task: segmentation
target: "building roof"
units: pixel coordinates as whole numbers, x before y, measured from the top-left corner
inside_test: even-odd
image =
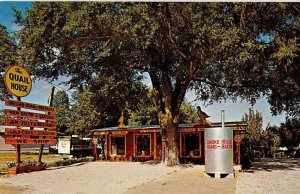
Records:
[[[113,131],[130,130],[139,130],[160,129],[160,125],[136,125],[132,126],[126,126],[126,128],[110,127],[95,129],[91,131]],[[246,127],[247,125],[247,123],[246,122],[238,121],[236,122],[225,122],[225,127],[233,127],[242,126]],[[200,126],[195,126],[195,123],[190,123],[192,124],[179,124],[179,128],[189,128],[198,127]],[[209,127],[221,127],[222,125],[222,123],[220,122],[215,122],[217,123],[212,123],[211,126],[205,126],[206,128]],[[202,127],[201,125],[200,127]]]

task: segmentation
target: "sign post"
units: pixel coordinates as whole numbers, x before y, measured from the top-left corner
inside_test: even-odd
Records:
[[[236,142],[236,164],[239,165],[240,165],[240,148],[241,136],[238,131],[237,133],[234,137],[234,141]]]
[[[20,163],[21,161],[21,153],[20,155],[21,151],[21,146],[22,145],[18,144],[16,146],[16,159],[17,163]],[[21,97],[17,97],[17,101],[21,101]],[[19,107],[16,108],[18,109],[16,110],[21,111],[21,108]],[[18,127],[19,129],[19,126]]]
[[[55,107],[46,106],[24,102],[21,102],[21,97],[25,97],[30,93],[32,86],[32,81],[29,73],[23,68],[19,66],[16,65],[8,67],[6,71],[4,76],[4,80],[6,88],[9,92],[17,98],[16,100],[5,99],[5,105],[8,106],[16,107],[16,110],[5,109],[5,126],[16,126],[15,130],[14,128],[9,128],[5,130],[5,140],[6,144],[16,144],[16,160],[19,164],[21,161],[21,156],[20,156],[22,144],[40,144],[42,149],[44,144],[48,144],[51,145],[56,144],[56,115],[55,117],[56,112]],[[21,108],[33,110],[46,112],[45,114],[37,113],[33,112],[21,111]],[[34,127],[39,128],[44,128],[44,130],[34,130]],[[30,130],[21,129],[23,127],[29,127]],[[39,156],[39,161],[41,161],[41,150]],[[41,122],[42,119],[45,122]]]

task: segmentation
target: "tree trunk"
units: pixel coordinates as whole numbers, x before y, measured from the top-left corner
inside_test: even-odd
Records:
[[[173,122],[174,118],[170,112],[168,110],[167,113],[167,125],[166,129],[163,129],[162,138],[163,160],[164,164],[168,166],[173,166],[179,164],[179,146],[178,141],[179,143],[178,134],[178,124]]]

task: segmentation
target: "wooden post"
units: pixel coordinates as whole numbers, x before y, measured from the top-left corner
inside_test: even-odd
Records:
[[[240,165],[240,143],[237,143],[238,155],[238,165]]]
[[[133,156],[135,160],[136,157],[136,136],[134,131],[133,138],[134,142],[133,147]]]
[[[180,152],[179,157],[182,157],[182,134],[183,133],[179,132],[179,137],[180,143],[179,147],[180,146],[179,150]]]
[[[107,161],[108,159],[108,155],[109,153],[108,146],[109,148],[108,143],[109,143],[108,140],[109,142],[108,137],[108,133],[106,133],[105,136],[105,142],[104,155],[106,156],[104,156]]]
[[[16,162],[19,163],[21,162],[21,146],[22,145],[18,144],[16,146]],[[17,101],[21,101],[21,97],[17,97]],[[21,108],[19,107],[16,108],[18,109],[16,110],[21,111]]]
[[[157,154],[156,151],[157,147],[156,149],[157,145],[157,141],[156,132],[154,132],[153,134],[153,138],[154,142],[153,140],[154,154],[154,160],[158,159],[157,158]]]
[[[201,142],[201,132],[198,133],[199,139],[199,156],[201,159],[202,155]]]
[[[240,165],[240,150],[241,138],[238,144],[238,165]],[[239,137],[240,135],[240,133],[238,132]]]
[[[54,93],[55,88],[56,87],[52,86],[50,94],[50,97],[48,102],[48,106],[51,107],[52,106]],[[44,145],[45,144],[41,144],[40,147],[39,153],[38,162],[41,162],[42,156]]]

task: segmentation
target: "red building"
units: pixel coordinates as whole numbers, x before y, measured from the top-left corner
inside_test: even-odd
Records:
[[[93,137],[98,139],[98,143],[97,147],[101,147],[104,151],[102,157],[107,160],[118,161],[122,160],[127,161],[127,160],[134,161],[161,160],[162,146],[161,127],[158,125],[147,126],[128,126],[125,128],[114,127],[95,129],[90,132]],[[193,124],[179,124],[178,133],[179,131],[180,149],[179,158],[184,161],[188,160],[199,161],[204,161],[204,128],[221,127],[221,123],[213,123],[209,126],[197,126]],[[234,143],[234,160],[236,164],[239,164],[240,152],[239,145],[240,134],[246,131],[247,124],[244,122],[225,122],[225,127],[229,127],[233,129]]]

